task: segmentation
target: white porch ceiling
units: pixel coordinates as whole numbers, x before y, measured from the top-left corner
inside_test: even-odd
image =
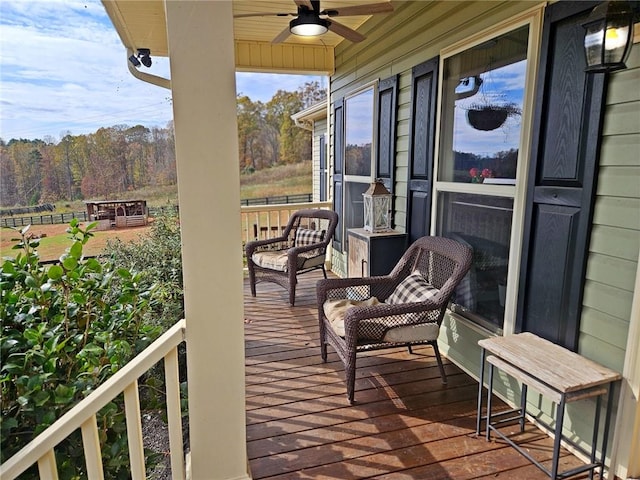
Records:
[[[236,45],[236,63],[239,70],[308,72],[329,71],[333,70],[333,48],[344,40],[341,36],[329,32],[319,37],[307,38],[291,35],[283,43],[275,45],[270,42],[286,28],[293,17],[261,16],[262,17],[234,18],[234,37]],[[104,5],[124,45],[135,51],[140,48],[149,48],[153,56],[168,56],[168,49],[166,31],[166,20],[163,0],[103,0]],[[234,15],[254,13],[296,13],[297,7],[293,0],[232,0]],[[321,9],[329,9],[368,3],[380,3],[389,0],[321,0]],[[340,23],[356,31],[371,17],[367,15],[338,17]]]

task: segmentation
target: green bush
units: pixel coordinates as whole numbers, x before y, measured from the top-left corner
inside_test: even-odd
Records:
[[[38,241],[29,237],[27,227],[22,230],[14,248],[21,250],[14,259],[3,259],[0,283],[0,318],[2,322],[2,333],[0,339],[0,382],[2,390],[1,442],[0,459],[3,463],[152,342],[159,334],[161,329],[148,320],[157,304],[156,287],[141,281],[141,274],[109,262],[83,257],[83,247],[92,235],[93,223],[83,229],[75,219],[67,230],[71,235],[71,246],[58,262],[48,267],[39,264],[37,251]],[[129,478],[127,441],[122,399],[117,398],[98,413],[98,425],[106,478]],[[76,432],[56,448],[61,479],[86,478],[86,468],[82,451],[80,434]]]
[[[139,284],[147,288],[154,287],[156,301],[152,307],[152,322],[165,331],[184,316],[183,276],[181,250],[181,234],[178,214],[173,208],[154,217],[149,233],[136,241],[124,242],[118,239],[108,241],[104,253],[116,267],[140,271]],[[146,409],[162,409],[166,401],[164,387],[164,368],[162,364],[158,364],[142,377],[139,382],[141,389],[141,401]],[[186,346],[182,343],[178,348],[180,372],[180,379],[183,387],[182,391],[183,417],[188,414],[186,395]]]
[[[133,242],[124,242],[118,239],[108,241],[104,253],[115,266],[140,272],[139,282],[146,287],[154,286],[159,301],[154,305],[153,320],[165,330],[184,317],[184,306],[180,227],[177,213],[172,212],[159,214],[153,221],[149,234]]]

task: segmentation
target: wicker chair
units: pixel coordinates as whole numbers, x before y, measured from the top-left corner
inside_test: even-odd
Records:
[[[434,349],[443,384],[447,381],[437,344],[438,332],[446,310],[454,291],[471,266],[472,256],[471,249],[452,239],[441,237],[422,237],[412,244],[389,275],[364,278],[351,278],[320,280],[317,284],[317,296],[322,360],[327,362],[327,344],[332,346],[345,366],[347,393],[350,403],[354,402],[356,358],[357,352],[402,346],[407,346],[410,353],[412,345],[430,344]]]
[[[327,277],[325,267],[325,256],[327,247],[333,238],[338,221],[338,215],[334,211],[315,209],[306,209],[295,212],[290,218],[281,236],[269,239],[248,242],[245,247],[251,292],[252,296],[256,297],[256,283],[263,281],[276,283],[288,290],[290,305],[295,305],[295,294],[298,275],[318,269],[322,269],[325,280]]]

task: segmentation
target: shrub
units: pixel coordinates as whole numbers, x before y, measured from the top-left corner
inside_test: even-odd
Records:
[[[95,224],[82,228],[76,219],[70,222],[71,246],[56,264],[46,267],[39,263],[37,251],[38,241],[30,238],[27,227],[22,230],[14,248],[21,250],[13,259],[3,259],[0,283],[0,317],[2,321],[0,382],[2,389],[1,445],[0,460],[4,462],[153,341],[159,334],[160,328],[150,323],[148,317],[156,302],[154,286],[140,283],[141,275],[129,269],[114,267],[112,263],[83,257],[83,247],[89,239]],[[102,449],[106,478],[129,478],[128,453],[122,399],[117,399],[102,409],[98,416],[99,435]],[[86,468],[82,452],[80,434],[76,432],[56,448],[61,478],[86,478]]]
[[[118,239],[108,241],[104,253],[115,266],[140,272],[139,282],[146,287],[154,286],[159,301],[154,305],[154,320],[164,331],[184,316],[184,304],[180,229],[178,215],[173,211],[160,213],[152,222],[149,234],[134,242],[124,242]]]
[[[152,307],[153,312],[152,321],[164,331],[184,317],[183,272],[182,267],[180,226],[177,211],[171,208],[157,215],[152,222],[149,233],[136,241],[126,242],[116,239],[108,241],[104,253],[116,267],[134,270],[140,272],[138,280],[140,285],[150,289],[153,285],[157,301]],[[164,389],[164,367],[159,363],[139,379],[141,390],[141,401],[146,408],[151,409],[162,408],[166,401]],[[183,388],[181,392],[183,407],[183,416],[188,415],[186,396],[186,346],[182,344],[178,347],[180,378]]]

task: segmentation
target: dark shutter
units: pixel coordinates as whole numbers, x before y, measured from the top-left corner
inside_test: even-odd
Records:
[[[339,214],[339,221],[334,236],[333,247],[342,252],[343,230],[342,232],[343,224],[342,220],[343,212],[343,177],[344,155],[344,99],[342,98],[334,102],[334,149],[333,186],[333,210]]]
[[[381,179],[388,190],[394,194],[395,164],[397,91],[398,75],[380,81],[378,87],[378,118],[377,139],[376,178]],[[393,203],[391,211],[395,210]]]
[[[408,203],[408,224],[409,244],[420,238],[430,233],[430,214],[432,198],[433,165],[437,92],[438,66],[439,58],[437,57],[412,68],[411,97],[411,113],[409,155]]]
[[[319,138],[319,170],[320,174],[319,179],[319,199],[321,202],[326,201],[327,197],[327,176],[326,153],[326,144],[325,135],[321,135]]]
[[[584,29],[582,25],[595,2],[559,2],[548,7],[545,16],[534,121],[525,226],[517,318],[517,330],[531,332],[575,351],[577,347],[588,245],[594,198],[605,89],[605,74],[585,74],[584,41]]]
[[[379,82],[378,95],[378,115],[377,142],[376,177],[382,179],[387,189],[392,193],[394,189],[395,158],[396,122],[397,86],[397,76],[393,76]]]

